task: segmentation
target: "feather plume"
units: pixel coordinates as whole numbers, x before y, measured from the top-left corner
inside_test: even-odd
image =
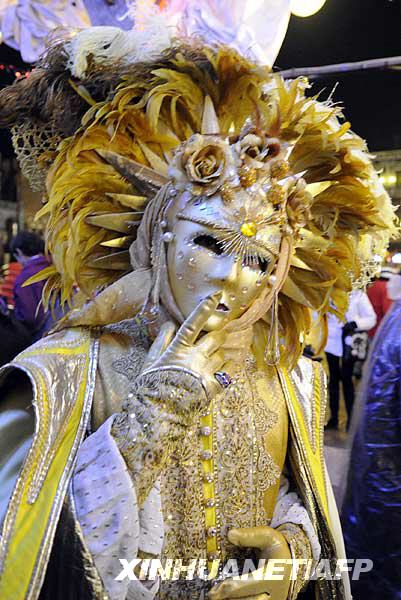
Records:
[[[344,122],[339,107],[307,95],[308,83],[304,78],[288,82],[225,47],[214,48],[177,43],[153,60],[124,65],[117,60],[93,69],[86,56],[85,77],[71,86],[69,82],[71,75],[66,68],[68,57],[62,43],[53,48],[30,79],[0,94],[0,124],[34,117],[41,122],[52,122],[63,139],[54,154],[55,159],[47,175],[47,202],[38,214],[47,219],[46,233],[47,247],[53,258],[55,271],[49,272],[44,291],[44,302],[51,302],[53,293],[62,290],[62,301],[70,302],[77,283],[85,300],[114,282],[129,265],[127,252],[114,253],[115,247],[133,240],[142,212],[157,190],[167,183],[166,162],[180,143],[202,130],[202,108],[206,99],[208,111],[213,105],[213,129],[218,125],[222,135],[238,135],[246,124],[253,123],[287,147],[290,174],[303,173],[310,207],[304,227],[294,241],[295,251],[287,282],[279,296],[280,332],[287,364],[294,364],[302,349],[303,340],[311,324],[311,311],[318,312],[324,325],[328,311],[341,318],[346,312],[348,295],[356,280],[362,281],[370,269],[365,249],[383,251],[390,236],[396,232],[394,208],[375,171],[364,141],[351,131],[349,123]]]

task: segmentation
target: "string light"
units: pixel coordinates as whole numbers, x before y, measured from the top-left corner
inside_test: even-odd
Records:
[[[0,63],[0,75],[3,74],[11,75],[15,77],[16,79],[20,79],[22,77],[29,77],[30,75],[31,70],[5,63]]]
[[[379,178],[381,183],[387,188],[391,188],[397,185],[397,174],[391,171],[384,171],[380,176]]]

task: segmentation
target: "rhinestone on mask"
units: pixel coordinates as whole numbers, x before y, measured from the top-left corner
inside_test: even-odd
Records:
[[[224,202],[228,204],[232,202],[235,196],[235,192],[232,186],[231,186],[227,184],[223,184],[220,190],[220,193],[222,198]]]
[[[283,200],[285,196],[285,192],[281,185],[277,184],[273,184],[269,190],[267,194],[267,198],[269,202],[270,202],[274,205],[272,206],[277,206],[282,203]]]
[[[239,171],[240,181],[242,187],[248,188],[255,184],[257,181],[257,173],[256,169],[253,169],[246,166],[242,166]]]
[[[289,163],[287,161],[283,160],[278,160],[272,164],[270,168],[270,172],[271,176],[272,177],[276,179],[281,179],[285,177],[288,173],[290,169]]]
[[[255,236],[257,232],[257,228],[256,224],[252,221],[250,221],[242,224],[240,230],[242,234],[246,237],[253,237]]]

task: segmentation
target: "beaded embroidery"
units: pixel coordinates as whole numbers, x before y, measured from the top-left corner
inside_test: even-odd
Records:
[[[238,550],[226,541],[228,528],[266,525],[268,518],[263,503],[265,491],[279,480],[281,470],[266,449],[266,435],[279,421],[278,415],[269,409],[258,390],[257,380],[266,376],[247,361],[245,368],[239,369],[231,385],[217,396],[211,408],[213,417],[213,452],[214,508],[216,512],[216,533],[220,558],[233,557]],[[202,453],[199,433],[201,423],[199,419],[185,437],[182,444],[177,448],[161,477],[162,502],[166,525],[164,557],[175,558],[178,548],[181,559],[205,558],[207,534],[205,526],[205,511],[203,494]]]

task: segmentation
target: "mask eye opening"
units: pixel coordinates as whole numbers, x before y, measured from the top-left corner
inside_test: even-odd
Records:
[[[222,243],[214,237],[208,234],[200,234],[193,239],[193,243],[199,246],[209,250],[218,255],[222,255],[224,252],[224,248]]]

